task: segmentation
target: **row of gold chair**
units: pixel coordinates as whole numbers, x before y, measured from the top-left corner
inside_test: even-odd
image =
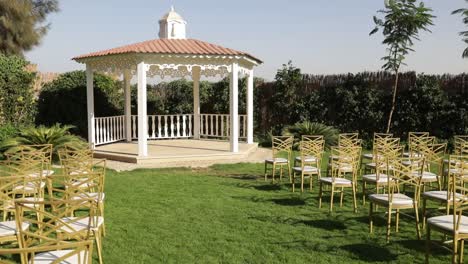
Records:
[[[12,242],[18,244],[18,248],[0,249],[0,256],[12,254],[20,254],[22,263],[31,263],[35,261],[39,263],[91,263],[93,241],[95,242],[100,263],[102,263],[102,237],[105,233],[104,222],[104,191],[105,161],[94,161],[92,151],[66,147],[58,151],[62,169],[61,173],[56,173],[52,168],[52,145],[19,146],[14,152],[7,153],[7,160],[0,165],[0,204],[3,216],[3,221],[0,225],[0,243]],[[95,170],[95,165],[100,163],[103,167]]]

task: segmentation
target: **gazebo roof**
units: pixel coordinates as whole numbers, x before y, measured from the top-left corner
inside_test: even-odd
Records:
[[[132,44],[111,49],[95,52],[74,57],[73,59],[78,61],[84,59],[96,57],[101,57],[110,55],[125,54],[134,54],[138,53],[143,54],[163,54],[167,55],[171,54],[182,55],[199,55],[230,56],[244,56],[249,58],[260,64],[263,62],[261,60],[245,52],[239,51],[202,41],[193,39],[156,39]]]

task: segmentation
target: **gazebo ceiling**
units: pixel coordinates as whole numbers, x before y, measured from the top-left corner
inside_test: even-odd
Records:
[[[262,64],[261,60],[245,52],[239,51],[202,41],[193,39],[155,39],[152,40],[141,42],[119,47],[95,52],[74,57],[73,60],[80,61],[90,58],[104,57],[105,56],[123,54],[149,54],[172,55],[189,55],[212,56],[239,56],[246,57],[254,61],[258,64]]]

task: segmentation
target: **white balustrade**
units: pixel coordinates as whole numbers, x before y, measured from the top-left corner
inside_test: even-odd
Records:
[[[177,115],[148,115],[148,139],[166,139],[189,138],[193,137],[193,114],[179,114]],[[95,118],[95,145],[101,145],[126,140],[125,125],[125,115],[120,116],[104,117]],[[229,138],[230,126],[230,116],[227,114],[200,114],[200,136],[207,138],[213,138],[224,139]],[[247,135],[247,115],[239,115],[239,139],[246,139]],[[131,115],[131,133],[132,139],[138,139],[138,117],[135,115]]]
[[[226,114],[200,114],[200,135],[204,137],[213,138],[228,138],[230,130],[230,115]],[[239,115],[239,138],[244,139],[247,137],[247,115]]]
[[[95,118],[95,145],[100,145],[120,141],[125,139],[125,126],[124,124],[125,120],[125,116],[121,115],[122,116],[103,117],[99,117]]]

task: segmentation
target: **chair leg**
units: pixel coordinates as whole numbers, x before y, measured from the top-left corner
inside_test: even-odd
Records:
[[[421,240],[421,232],[419,223],[419,219],[418,204],[416,203],[414,203],[415,216],[416,224],[416,228],[417,232],[418,240]]]
[[[389,243],[390,236],[391,230],[391,221],[392,213],[391,206],[388,207],[387,224],[387,229],[386,238],[386,242]]]
[[[459,263],[464,263],[464,240],[461,240],[460,245]]]
[[[357,213],[357,201],[356,194],[357,196],[356,184],[353,183],[352,187],[353,189],[353,195],[354,209],[354,213]]]
[[[429,226],[427,226],[426,231],[426,235],[425,252],[425,263],[429,263],[430,249],[430,243],[431,231]]]
[[[342,186],[340,196],[340,207],[343,207],[343,203],[344,193],[344,189]]]
[[[287,164],[288,170],[288,175],[291,182],[291,174],[292,176],[291,169],[291,165],[290,167],[289,160]]]
[[[427,203],[427,199],[423,197],[422,200],[422,206],[423,204],[422,213],[422,226],[423,230],[425,228],[427,215],[425,214],[427,214],[426,209]]]
[[[99,262],[99,264],[103,264],[102,255],[102,243],[100,231],[98,230],[99,231],[95,231],[94,233],[96,244],[97,251]]]
[[[396,218],[396,223],[395,232],[398,233],[399,231],[399,219],[400,211],[398,208],[396,211],[396,215],[395,220]]]
[[[458,257],[458,241],[455,237],[453,243],[453,250],[452,263],[455,264],[457,263]]]
[[[362,186],[363,190],[362,194],[363,204],[364,206],[366,202],[365,198],[366,200],[366,182],[363,180]]]
[[[330,204],[329,211],[332,212],[333,208],[333,202],[334,190],[334,186],[332,183],[331,188],[331,193]]]
[[[280,165],[280,175],[279,177],[280,181],[279,179],[280,183],[282,181],[283,171],[283,165]]]
[[[277,164],[273,163],[272,170],[272,182],[274,182],[274,180],[276,169],[276,165]]]
[[[309,175],[310,183],[310,188],[309,188],[311,192],[313,188],[313,184],[312,180],[313,182],[313,177],[312,176],[314,175]]]
[[[291,181],[292,185],[292,192],[295,192],[295,180],[296,172],[295,171],[293,172],[292,183]]]
[[[319,208],[321,208],[322,202],[323,189],[323,185],[321,181],[319,184]]]
[[[301,172],[301,193],[305,192],[304,191],[304,174],[305,173]]]
[[[267,164],[265,161],[264,172],[264,176],[266,182],[267,180]]]
[[[368,204],[370,204],[369,211],[369,233],[373,233],[373,205],[372,201]]]

